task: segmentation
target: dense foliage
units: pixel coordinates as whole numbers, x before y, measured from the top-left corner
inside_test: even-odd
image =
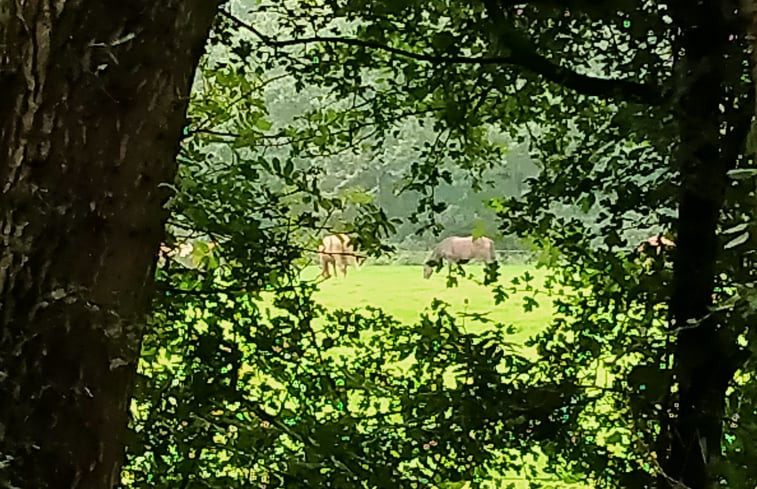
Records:
[[[633,252],[640,239],[673,227],[680,174],[671,150],[677,142],[674,59],[677,32],[663,2],[615,2],[612,8],[577,3],[577,7],[489,2],[311,0],[307,2],[232,2],[224,7],[196,82],[169,227],[178,240],[200,240],[192,267],[168,258],[159,269],[161,293],[144,348],[134,409],[134,436],[123,484],[128,487],[457,487],[494,481],[507,472],[551,471],[564,480],[590,480],[595,487],[649,487],[659,475],[670,409],[676,401],[671,386],[673,336],[666,327],[673,269],[667,254],[643,262]],[[540,264],[550,267],[557,315],[528,345],[536,357],[508,341],[508,324],[490,325],[484,334],[467,333],[441,303],[434,303],[417,324],[401,324],[377,310],[327,311],[310,300],[314,285],[299,276],[326,229],[355,232],[362,251],[379,257],[392,250],[390,243],[421,248],[433,241],[433,232],[498,232],[503,246],[534,246]],[[734,126],[750,104],[743,35],[731,33],[729,106],[723,108],[724,137],[733,137],[734,178],[721,218],[726,245],[718,263],[719,295],[713,314],[745,350],[753,348],[751,321],[754,315],[753,251],[746,252],[753,211],[754,182]],[[716,469],[724,487],[751,487],[756,483],[748,469],[756,423],[751,363],[746,362],[729,389],[724,454]],[[524,283],[518,278],[509,287],[493,280],[492,293],[501,301]],[[210,238],[220,245],[213,250],[203,246]]]

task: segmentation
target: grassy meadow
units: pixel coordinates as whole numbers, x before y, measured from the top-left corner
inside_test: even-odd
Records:
[[[369,306],[378,307],[404,323],[412,323],[418,320],[421,312],[430,306],[434,298],[444,301],[450,305],[450,310],[458,314],[486,314],[491,320],[514,326],[513,342],[521,342],[544,327],[550,320],[552,313],[551,300],[542,289],[546,271],[529,265],[500,265],[500,283],[505,287],[511,286],[512,278],[521,278],[527,273],[533,277],[529,284],[533,290],[526,290],[525,283],[518,286],[519,291],[513,294],[503,303],[496,305],[491,289],[478,283],[483,280],[483,266],[473,264],[466,267],[467,278],[458,278],[457,286],[447,287],[446,271],[432,275],[428,280],[422,277],[422,266],[401,265],[397,266],[365,266],[359,269],[349,268],[346,279],[341,276],[323,281],[315,297],[318,302],[327,307],[348,309]],[[535,290],[538,306],[528,313],[524,309],[525,298],[534,296]],[[464,326],[473,333],[487,326],[469,319]],[[307,278],[316,277],[320,270],[313,266],[304,272]]]

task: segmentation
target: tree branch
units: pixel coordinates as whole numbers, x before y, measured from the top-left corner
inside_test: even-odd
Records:
[[[628,80],[599,78],[581,74],[553,63],[542,56],[525,54],[526,55],[513,56],[513,63],[541,76],[548,80],[581,94],[585,95],[622,100],[652,105],[661,105],[664,101],[664,97],[656,88]]]
[[[315,36],[284,40],[277,40],[261,32],[252,25],[225,11],[221,11],[221,15],[225,16],[238,26],[251,32],[267,45],[275,47],[283,47],[316,43],[335,44],[342,44],[384,51],[401,57],[436,64],[515,65],[539,75],[552,82],[570,89],[584,95],[618,99],[659,106],[663,101],[661,93],[654,87],[628,80],[599,78],[581,74],[556,64],[531,49],[514,49],[507,55],[490,57],[446,56],[418,53],[390,46],[374,41],[334,36]]]
[[[513,63],[518,65],[551,81],[582,94],[655,105],[659,105],[665,100],[660,91],[655,87],[638,83],[630,80],[601,78],[584,75],[554,63],[538,53],[534,45],[511,26],[506,23],[503,7],[505,2],[499,3],[495,0],[484,0],[489,19],[499,33],[498,37],[504,48],[512,52]]]

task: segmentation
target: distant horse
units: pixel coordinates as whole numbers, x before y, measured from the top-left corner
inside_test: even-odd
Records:
[[[492,239],[484,237],[474,238],[470,236],[465,237],[453,236],[445,239],[438,243],[427,260],[424,265],[424,278],[429,278],[432,274],[435,268],[443,259],[449,264],[463,264],[467,263],[471,260],[477,260],[488,264],[496,261],[496,256]]]
[[[158,263],[162,265],[168,261],[172,261],[177,263],[188,269],[203,269],[207,266],[207,261],[211,256],[215,254],[215,259],[218,259],[216,247],[219,245],[214,241],[207,242],[198,240],[193,242],[188,241],[178,242],[172,245],[161,243],[158,252]]]
[[[676,243],[672,240],[664,236],[660,233],[645,240],[637,247],[636,251],[640,256],[644,256],[647,258],[642,263],[648,267],[654,262],[654,256],[659,256],[664,252],[676,247]],[[719,295],[716,287],[716,291],[711,294],[711,299],[714,304],[719,301]]]
[[[638,246],[637,251],[639,254],[648,255],[660,255],[665,249],[672,248],[676,246],[675,242],[667,238],[660,233],[645,240]]]
[[[329,267],[332,266],[334,270],[334,276],[336,276],[338,267],[342,270],[342,274],[346,277],[347,273],[347,267],[351,265],[356,267],[359,265],[361,257],[355,254],[354,247],[350,241],[350,237],[344,234],[337,234],[333,235],[328,235],[323,238],[322,243],[318,249],[319,259],[322,270],[322,275],[327,279],[331,277]]]

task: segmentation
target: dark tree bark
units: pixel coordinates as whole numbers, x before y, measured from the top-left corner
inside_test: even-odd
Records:
[[[742,17],[744,21],[748,41],[752,48],[750,63],[753,85],[753,98],[757,102],[757,0],[741,0],[740,4]],[[756,120],[757,118],[757,103],[752,107]],[[750,157],[755,158],[753,153]]]
[[[730,107],[726,74],[727,63],[741,60],[729,60],[727,55],[729,35],[738,34],[739,24],[734,2],[718,0],[695,1],[670,1],[672,17],[680,29],[678,52],[683,54],[676,60],[677,94],[676,107],[680,141],[675,157],[681,176],[677,238],[678,242],[671,302],[671,327],[676,336],[674,356],[675,404],[669,407],[670,418],[664,420],[662,464],[663,473],[659,481],[659,487],[711,488],[714,481],[712,467],[720,455],[725,392],[738,365],[735,345],[716,316],[708,314],[712,301],[718,245],[716,229],[728,182],[727,172],[735,163],[738,152],[743,148],[744,124],[730,124],[725,135],[721,134],[721,125],[729,120],[722,107]]]
[[[156,252],[163,233],[165,192],[159,184],[171,181],[192,78],[217,6],[217,0],[108,1],[62,0],[54,2],[31,0],[23,2],[0,2],[0,274],[0,481],[25,489],[63,488],[104,489],[119,483],[131,386],[152,284]]]

